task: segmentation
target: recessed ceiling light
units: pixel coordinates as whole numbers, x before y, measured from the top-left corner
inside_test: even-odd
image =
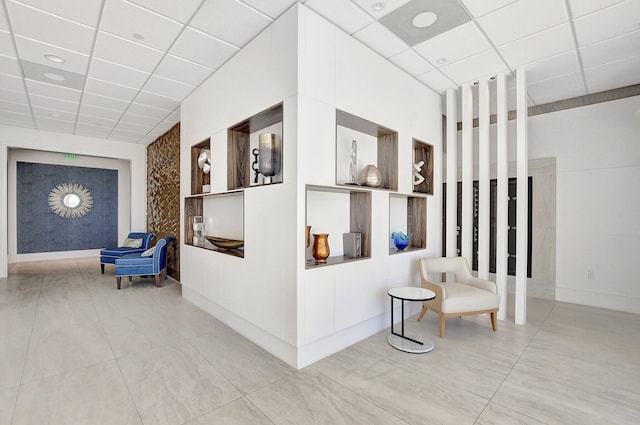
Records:
[[[63,63],[67,61],[63,58],[59,56],[52,54],[44,54],[44,57],[48,60],[55,63]]]
[[[436,64],[441,64],[439,65],[447,63],[448,60],[445,58],[441,58],[437,60],[436,59]]]
[[[134,38],[138,40],[144,40],[145,37],[142,34],[138,33],[134,33],[132,34],[133,38]]]
[[[55,73],[49,72],[42,74],[47,78],[54,81],[64,81],[65,79],[65,77],[61,75]]]
[[[53,112],[55,113],[49,113],[50,116],[54,118],[60,118],[61,116],[61,114],[57,113]]]
[[[412,23],[414,27],[419,28],[426,28],[434,24],[438,20],[437,14],[428,11],[424,12],[418,14],[413,18]]]
[[[371,4],[371,8],[372,10],[377,12],[382,11],[385,7],[385,3],[383,2],[375,2]]]

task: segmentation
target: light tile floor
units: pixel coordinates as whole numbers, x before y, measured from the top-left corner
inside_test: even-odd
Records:
[[[527,326],[516,326],[512,319],[499,322],[498,333],[491,332],[488,317],[448,319],[446,339],[436,338],[436,350],[419,356],[400,352],[387,345],[388,329],[300,371],[295,371],[180,297],[180,286],[169,279],[158,289],[150,278],[117,291],[112,269],[102,276],[96,258],[18,264],[11,266],[9,278],[0,280],[0,425],[11,424],[145,424],[194,425],[217,424],[507,424],[640,424],[640,315],[529,298]],[[408,329],[432,336],[437,334],[437,316],[429,312],[421,324],[409,318]]]

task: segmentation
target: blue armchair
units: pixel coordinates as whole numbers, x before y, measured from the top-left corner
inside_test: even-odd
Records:
[[[139,252],[127,254],[122,257],[115,260],[117,289],[121,289],[121,278],[127,276],[131,282],[133,276],[155,276],[155,285],[160,288],[160,277],[163,273],[166,279],[167,255],[167,245],[173,241],[173,237],[167,237],[158,240],[154,248],[150,249],[151,252]]]
[[[104,274],[105,264],[115,264],[116,259],[120,258],[130,253],[143,252],[151,246],[151,242],[155,236],[153,233],[132,232],[127,237],[127,241],[141,239],[141,245],[138,247],[123,246],[111,248],[105,248],[100,251],[100,257],[101,273]]]

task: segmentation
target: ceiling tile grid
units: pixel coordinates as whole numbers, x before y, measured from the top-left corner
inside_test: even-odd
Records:
[[[39,128],[113,140],[148,144],[180,120],[180,102],[282,13],[300,2],[438,93],[504,71],[513,81],[513,71],[522,65],[528,70],[529,104],[538,104],[640,83],[640,0],[209,0],[0,0],[0,124]],[[427,22],[421,20],[419,14],[427,15]]]

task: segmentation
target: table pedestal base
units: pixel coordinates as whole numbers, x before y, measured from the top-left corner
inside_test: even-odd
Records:
[[[421,344],[416,343],[399,335],[391,334],[388,337],[388,341],[391,346],[401,351],[405,352],[418,354],[425,353],[432,351],[435,347],[434,341],[429,340],[425,341]],[[419,340],[419,338],[411,335],[406,335],[415,340]]]

